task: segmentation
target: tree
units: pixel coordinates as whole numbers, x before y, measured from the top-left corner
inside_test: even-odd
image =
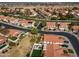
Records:
[[[16,45],[16,43],[10,42],[9,43],[10,48],[11,47]]]
[[[32,34],[37,34],[38,33],[38,29],[37,28],[33,28],[31,31]]]
[[[63,50],[64,54],[68,54],[68,51],[67,50]]]
[[[65,16],[67,19],[71,19],[74,18],[74,15],[73,15],[69,13]]]
[[[57,20],[59,18],[53,17],[51,17],[51,20]]]
[[[38,38],[37,36],[37,40],[36,43],[39,43],[41,39],[41,36],[39,36]]]
[[[71,24],[68,24],[68,29],[71,30],[73,25],[74,25],[72,21]]]
[[[72,10],[77,10],[79,8],[77,7],[73,7]]]
[[[60,20],[66,20],[68,19],[64,16],[63,16],[58,19]]]
[[[35,20],[34,26],[37,26],[39,22],[37,18]]]
[[[47,23],[46,19],[44,20],[42,20],[42,25],[43,27],[47,25]]]
[[[25,16],[30,15],[30,10],[29,9],[25,9],[24,12]]]
[[[18,37],[13,36],[9,39],[14,40],[18,39],[16,38]]]
[[[56,15],[57,14],[55,10],[51,13],[54,15]]]
[[[33,38],[29,41],[31,42],[35,42],[35,40],[37,39]]]

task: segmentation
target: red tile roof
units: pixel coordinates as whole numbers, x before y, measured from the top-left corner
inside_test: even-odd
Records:
[[[8,35],[15,36],[17,37],[20,33],[22,31],[15,29],[8,29],[9,31]]]
[[[63,43],[64,40],[63,39],[59,39],[60,36],[54,35],[49,35],[45,34],[44,37],[44,41],[47,42],[55,42],[51,44],[47,44],[47,47],[45,48],[47,48],[44,52],[44,56],[49,57],[53,57],[54,56],[55,57],[60,56],[64,56],[63,53],[63,48],[60,47],[59,44],[53,44],[57,42],[59,43]]]
[[[4,43],[5,41],[5,37],[4,37],[0,35],[0,45]]]
[[[56,22],[47,22],[47,27],[51,27],[49,28],[56,26]]]
[[[60,27],[67,27],[69,23],[67,22],[58,22],[59,25],[60,23]]]
[[[25,25],[23,26],[27,25],[31,24],[27,22],[34,22],[32,20],[28,20],[22,19],[18,21],[20,22],[18,23]]]
[[[9,21],[10,23],[17,24],[18,23],[22,25],[23,26],[30,25],[32,24],[28,22],[33,22],[33,20],[21,19],[12,17],[0,15],[0,20],[3,20],[7,22]],[[17,19],[19,20],[16,20]]]
[[[58,38],[61,36],[54,35],[50,35],[44,34],[44,41],[49,42],[62,42],[64,41]]]

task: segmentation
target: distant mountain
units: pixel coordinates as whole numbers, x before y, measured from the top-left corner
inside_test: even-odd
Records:
[[[33,5],[31,6],[43,5],[53,5],[51,6],[56,5],[60,5],[58,6],[65,5],[79,5],[79,2],[0,2],[0,6],[6,6],[10,7],[19,6],[26,6]]]

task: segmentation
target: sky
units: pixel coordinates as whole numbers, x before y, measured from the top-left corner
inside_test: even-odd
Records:
[[[0,2],[79,2],[79,0],[0,0]]]

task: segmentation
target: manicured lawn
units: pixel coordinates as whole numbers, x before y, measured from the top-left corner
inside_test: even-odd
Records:
[[[41,57],[42,50],[33,50],[32,57]]]

